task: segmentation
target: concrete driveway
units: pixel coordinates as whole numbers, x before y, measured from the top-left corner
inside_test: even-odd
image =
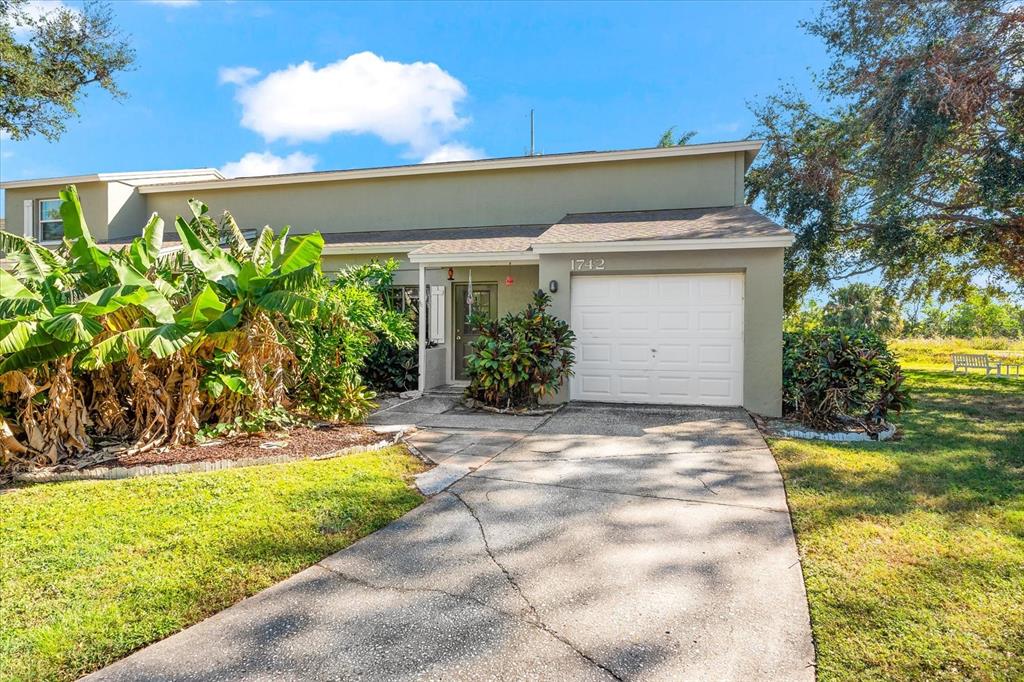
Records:
[[[814,680],[814,656],[803,581],[779,472],[761,437],[744,411],[571,405],[549,419],[529,422],[525,432],[500,432],[492,422],[478,442],[500,450],[478,457],[470,474],[391,525],[260,594],[93,675],[102,680],[517,679]],[[472,458],[473,431],[458,431],[450,425],[420,432],[420,446],[441,448],[452,435],[464,438],[456,453]]]

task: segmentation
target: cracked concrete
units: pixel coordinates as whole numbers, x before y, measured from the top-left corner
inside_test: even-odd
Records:
[[[802,578],[780,476],[771,456],[744,413],[738,411],[570,406],[529,434],[419,432],[425,447],[459,436],[445,448],[479,467],[399,520],[282,583],[93,675],[94,679],[124,680],[303,679],[517,679],[814,680],[814,657]]]

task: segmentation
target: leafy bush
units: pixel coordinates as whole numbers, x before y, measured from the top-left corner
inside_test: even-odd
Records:
[[[362,376],[367,360],[378,347],[386,345],[401,349],[411,349],[416,340],[410,320],[403,314],[390,308],[386,302],[386,291],[399,264],[393,259],[385,263],[374,262],[341,272],[333,284],[322,278],[316,282],[312,293],[321,303],[315,316],[293,322],[293,340],[302,379],[296,386],[295,393],[302,408],[321,418],[360,422],[374,406],[375,393],[364,386]]]
[[[787,414],[814,426],[832,428],[854,423],[875,431],[883,423],[890,411],[898,413],[909,404],[909,394],[903,385],[904,377],[898,364],[881,339],[875,334],[862,330],[846,330],[835,328],[819,328],[800,332],[785,332],[784,339],[783,377],[784,408]]]
[[[387,341],[383,341],[375,346],[366,359],[364,377],[368,385],[378,391],[397,392],[415,389],[418,384],[418,351],[416,347],[401,348]]]
[[[537,291],[531,304],[520,314],[510,313],[497,321],[478,316],[471,320],[479,335],[472,345],[472,349],[467,361],[470,384],[465,394],[494,407],[507,408],[525,408],[535,406],[540,398],[555,394],[566,378],[570,376],[575,359],[573,351],[575,336],[566,322],[549,314],[550,297],[542,291]]]

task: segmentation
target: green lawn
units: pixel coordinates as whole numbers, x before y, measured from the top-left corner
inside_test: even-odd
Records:
[[[901,443],[833,444],[775,439],[771,445],[784,475],[806,579],[821,680],[1024,680],[1024,380],[955,376],[943,368],[909,370],[916,405],[899,420],[906,432]]]
[[[37,485],[0,495],[0,679],[74,679],[198,621],[310,565],[384,525],[418,505],[423,498],[409,486],[409,477],[422,467],[404,448],[396,447],[324,461],[308,461],[195,474],[151,477],[118,481],[90,481]]]

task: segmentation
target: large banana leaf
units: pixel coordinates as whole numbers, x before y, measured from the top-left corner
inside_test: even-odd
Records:
[[[103,330],[103,325],[75,311],[57,315],[40,323],[41,329],[56,339],[71,344],[87,343]]]
[[[162,249],[164,238],[164,222],[157,213],[153,213],[143,230],[142,240],[141,241],[151,259],[156,259]]]
[[[224,312],[226,307],[209,285],[208,283],[190,302],[175,314],[175,322],[189,329],[197,327],[204,323],[212,322],[220,317]]]
[[[122,360],[127,357],[130,351],[142,348],[146,339],[153,331],[154,327],[137,327],[114,334],[90,347],[79,359],[79,366],[85,369],[97,369],[108,364]]]
[[[243,254],[250,254],[252,249],[232,215],[225,210],[223,225],[227,234],[237,251]]]
[[[16,370],[24,370],[38,367],[44,363],[76,352],[83,345],[70,343],[54,339],[47,343],[32,346],[13,353],[0,362],[0,374]]]
[[[78,313],[86,317],[91,318],[109,314],[129,305],[143,305],[149,296],[143,287],[136,285],[119,285],[105,288],[73,304],[67,304],[59,306],[53,311],[56,316],[68,313]]]
[[[63,222],[64,238],[71,243],[70,250],[79,266],[91,275],[96,275],[109,265],[109,257],[97,247],[87,225],[75,185],[70,185],[65,189],[60,191],[59,195],[62,200],[60,211]]]
[[[220,285],[233,293],[237,290],[237,280],[241,267],[235,259],[218,247],[207,246],[204,241],[182,218],[178,217],[175,222],[175,226],[185,248],[186,254],[190,262],[210,281]]]
[[[273,249],[275,241],[274,235],[272,229],[268,226],[264,226],[255,243],[250,258],[252,263],[258,268],[262,268],[269,265],[272,261],[273,257]]]
[[[284,251],[281,256],[274,259],[273,266],[275,274],[283,275],[313,265],[319,264],[324,242],[322,235],[317,232],[315,233],[293,237],[287,241]]]
[[[236,328],[243,318],[244,306],[240,304],[228,309],[219,317],[208,325],[205,329],[206,334],[215,334],[230,331]]]
[[[182,325],[176,324],[166,324],[154,328],[144,340],[142,346],[142,351],[151,353],[159,358],[164,358],[183,348],[199,338],[200,332],[188,329]]]
[[[263,296],[256,301],[257,306],[269,312],[282,313],[287,319],[307,319],[313,316],[317,308],[316,301],[308,297],[293,292],[281,290],[282,291],[273,291]]]
[[[136,270],[126,261],[116,257],[111,260],[111,265],[122,285],[130,285],[137,286],[145,292],[146,297],[138,304],[152,314],[156,322],[163,323],[174,323],[174,310],[167,298],[159,289],[157,285]],[[170,284],[158,279],[162,285],[168,288],[173,295],[174,289]]]
[[[44,344],[50,338],[37,334],[38,322],[30,320],[0,321],[0,355],[6,355],[23,350],[34,345],[38,345],[41,340]]]
[[[0,269],[0,319],[8,320],[21,317],[32,316],[44,308],[43,300],[36,293],[32,292],[7,271]]]

